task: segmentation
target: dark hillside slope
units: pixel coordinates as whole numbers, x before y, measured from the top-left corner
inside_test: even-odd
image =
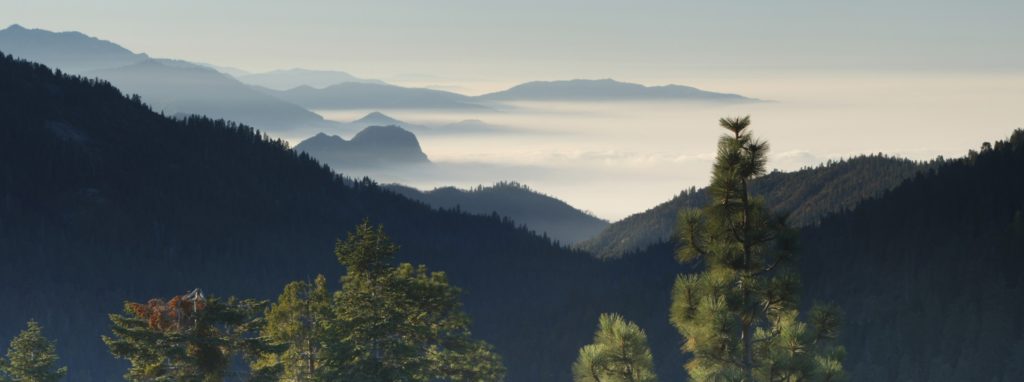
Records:
[[[834,300],[845,309],[847,323],[845,339],[854,381],[1024,381],[1024,247],[1024,130],[1016,130],[1010,140],[941,166],[937,172],[918,176],[887,194],[884,198],[864,202],[853,211],[822,221],[820,227],[804,229],[804,280],[811,299]]]
[[[106,314],[120,311],[122,301],[166,297],[199,286],[210,294],[268,298],[275,296],[287,281],[307,278],[321,272],[336,280],[341,271],[332,254],[333,242],[365,218],[382,225],[401,247],[400,258],[447,272],[453,284],[463,288],[467,312],[473,317],[476,335],[494,344],[505,360],[511,381],[567,381],[577,348],[591,339],[593,322],[601,311],[615,311],[663,319],[664,313],[635,313],[623,287],[632,276],[583,254],[562,249],[506,220],[434,209],[380,188],[369,181],[348,182],[305,155],[297,153],[247,127],[196,117],[180,121],[163,117],[104,82],[55,74],[45,67],[0,56],[0,260],[0,341],[7,342],[31,317],[39,320],[58,341],[62,357],[71,370],[68,380],[105,382],[119,379],[127,365],[110,357],[98,337],[109,330]]]
[[[1024,179],[1024,130],[1017,130],[1009,142],[997,143],[994,148],[956,160],[946,160],[925,174],[916,176],[879,198],[863,201],[855,208],[802,229],[800,261],[804,287],[802,297],[807,304],[817,301],[836,302],[845,312],[842,340],[848,354],[845,366],[852,381],[1005,381],[1024,381],[1024,309]],[[655,265],[672,256],[675,243],[661,243],[617,260],[617,264],[642,267],[648,283],[638,289],[671,283],[673,270],[659,270]],[[679,348],[658,339],[658,333],[679,338],[667,322],[651,321],[647,325],[655,355],[669,360]],[[669,290],[651,289],[643,298],[650,304],[663,303],[662,309],[668,310]]]
[[[490,214],[494,213],[511,218],[518,223],[524,224],[530,229],[548,236],[562,243],[572,244],[593,236],[608,226],[608,222],[575,208],[562,200],[537,192],[524,185],[514,182],[500,182],[490,186],[481,186],[466,190],[453,187],[444,187],[426,191],[398,185],[388,185],[384,187],[415,200],[419,200],[437,208],[457,208],[475,214]]]
[[[800,226],[810,225],[829,214],[850,209],[862,200],[879,196],[915,174],[936,164],[920,164],[909,160],[879,155],[854,157],[792,172],[775,171],[757,179],[751,185],[753,193],[764,196],[772,210],[788,213],[791,223]],[[685,190],[673,199],[643,212],[632,215],[610,225],[597,235],[578,244],[577,247],[603,258],[618,257],[670,239],[676,226],[678,211],[684,208],[702,208],[708,201],[706,188]]]

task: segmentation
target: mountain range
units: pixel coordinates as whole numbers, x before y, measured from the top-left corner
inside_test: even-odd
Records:
[[[278,91],[264,88],[264,91],[278,98],[312,109],[467,109],[486,110],[487,108],[477,103],[470,97],[451,92],[421,88],[409,88],[386,84],[370,83],[346,82],[320,88],[305,85],[283,91]]]
[[[602,312],[617,312],[646,329],[658,375],[663,380],[683,380],[681,338],[667,320],[671,287],[678,274],[694,270],[674,262],[675,242],[658,243],[628,256],[599,260],[584,252],[567,249],[517,226],[511,219],[433,208],[377,186],[371,180],[346,180],[315,160],[242,125],[196,116],[180,119],[166,118],[105,82],[58,74],[43,66],[6,57],[0,58],[0,140],[0,249],[6,265],[0,269],[0,338],[10,338],[33,317],[56,338],[71,381],[111,381],[123,374],[126,365],[109,357],[98,337],[110,330],[106,315],[120,310],[122,301],[166,297],[199,286],[213,294],[272,298],[286,282],[322,273],[335,280],[341,273],[330,251],[336,239],[364,219],[383,226],[401,247],[398,258],[445,271],[450,282],[460,287],[475,335],[493,344],[508,368],[508,381],[568,381],[579,348],[592,340],[595,318]],[[848,348],[846,366],[851,380],[890,381],[1018,381],[1024,379],[1024,334],[1017,323],[1024,319],[1020,300],[1024,245],[1024,129],[961,159],[941,161],[868,200],[820,219],[801,229],[801,269],[807,301],[834,301],[846,312],[841,340]],[[875,182],[877,171],[862,171],[850,183]],[[822,200],[850,200],[840,194]],[[814,198],[817,192],[793,194]]]
[[[490,101],[630,101],[653,100],[676,100],[722,102],[754,102],[758,100],[734,94],[711,92],[687,86],[677,85],[649,86],[606,79],[594,80],[580,79],[557,81],[538,81],[525,83],[502,91],[480,95],[476,99]]]
[[[341,83],[352,82],[363,83],[386,84],[381,80],[363,79],[342,71],[320,70],[313,70],[297,68],[282,70],[276,70],[260,73],[250,73],[235,75],[237,79],[244,83],[276,90],[287,90],[302,86],[308,86],[316,88],[322,88]]]
[[[362,79],[341,71],[311,70],[298,68],[260,73],[245,73],[211,64],[199,64],[176,60],[153,60],[145,54],[133,52],[112,42],[98,39],[78,32],[53,32],[13,25],[0,31],[0,49],[15,56],[43,63],[71,73],[95,75],[113,82],[125,91],[137,93],[152,106],[169,114],[200,114],[221,117],[248,123],[266,131],[284,130],[323,125],[322,118],[307,110],[303,113],[296,110],[294,104],[306,109],[442,109],[484,111],[500,108],[503,101],[615,101],[660,100],[729,102],[752,102],[757,100],[733,94],[711,92],[680,85],[648,86],[605,79],[599,80],[538,81],[522,84],[506,90],[474,97],[446,91],[390,85],[378,80]],[[173,62],[177,70],[189,65],[219,73],[223,78],[214,78],[212,73],[198,78],[195,71],[167,70],[154,64]],[[259,92],[272,96],[275,101],[255,96],[249,91],[241,89],[240,84],[249,85]],[[230,71],[235,75],[220,74],[217,70]],[[143,79],[140,74],[152,74]],[[209,84],[201,79],[213,80]]]
[[[232,77],[207,67],[181,61],[147,59],[127,66],[90,71],[83,74],[108,80],[123,91],[141,95],[144,101],[156,109],[172,115],[198,114],[240,122],[268,131],[277,131],[306,128],[326,129],[337,125],[308,110],[257,91]]]
[[[594,320],[598,311],[627,309],[605,284],[619,277],[616,269],[585,254],[565,249],[503,218],[434,209],[366,181],[346,180],[319,162],[245,126],[196,116],[178,120],[164,117],[105,82],[57,74],[41,65],[0,57],[0,136],[5,147],[0,153],[0,245],[6,266],[0,267],[0,301],[17,309],[0,309],[0,338],[9,338],[31,318],[38,319],[59,342],[62,359],[70,368],[69,381],[104,382],[121,378],[125,364],[109,356],[98,336],[109,332],[107,314],[120,311],[124,300],[144,301],[199,286],[209,294],[269,298],[278,294],[285,283],[323,273],[335,281],[343,273],[332,254],[335,241],[365,219],[383,226],[401,248],[398,259],[445,271],[450,282],[466,290],[463,300],[477,336],[493,344],[509,368],[509,381],[564,380],[577,348],[590,339],[593,329],[572,324]],[[564,277],[578,272],[589,277],[577,279]],[[541,328],[556,330],[556,336],[545,335]]]
[[[411,199],[421,201],[435,208],[454,209],[467,212],[486,215],[493,214],[510,218],[517,223],[564,244],[572,244],[594,236],[608,225],[608,222],[571,206],[563,201],[535,191],[524,185],[514,182],[500,182],[491,186],[468,189],[461,189],[453,187],[444,187],[426,191],[400,185],[388,185],[384,187]]]
[[[46,64],[64,71],[79,74],[94,70],[125,66],[149,59],[146,54],[133,52],[109,41],[99,39],[77,32],[54,32],[38,29],[30,29],[14,24],[0,31],[0,49],[6,53],[29,60]]]

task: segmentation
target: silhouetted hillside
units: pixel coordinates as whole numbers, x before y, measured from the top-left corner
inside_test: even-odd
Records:
[[[463,299],[477,336],[495,345],[508,367],[510,381],[567,380],[577,348],[592,338],[591,322],[603,311],[664,318],[664,312],[637,313],[648,306],[634,305],[621,288],[622,268],[556,246],[504,219],[434,209],[380,188],[369,181],[347,182],[305,154],[299,154],[247,127],[195,117],[177,121],[163,117],[104,82],[54,74],[48,68],[3,57],[0,62],[0,143],[0,249],[5,263],[0,269],[0,339],[8,340],[31,318],[38,319],[59,342],[62,359],[70,368],[69,381],[104,382],[119,379],[128,365],[109,356],[98,336],[110,330],[106,314],[121,311],[122,301],[172,295],[197,286],[212,294],[267,298],[276,296],[286,282],[325,272],[335,281],[341,272],[332,253],[333,243],[365,218],[383,225],[401,247],[400,259],[446,271],[451,282],[465,290]]]
[[[88,71],[129,65],[148,59],[148,55],[135,53],[112,42],[91,37],[78,32],[61,32],[57,33],[39,29],[27,29],[15,23],[0,32],[0,51],[25,59],[45,64],[72,73],[82,73]]]
[[[561,81],[538,81],[521,84],[503,91],[481,95],[477,99],[496,101],[624,101],[647,100],[671,100],[749,102],[757,100],[733,94],[710,92],[687,86],[676,85],[654,86],[646,86],[638,84],[621,82],[609,79],[595,80],[576,79]]]
[[[436,208],[452,209],[456,208],[471,213],[488,215],[494,213],[511,218],[515,223],[524,224],[530,229],[548,236],[562,243],[571,244],[593,236],[607,226],[608,222],[581,211],[558,199],[534,191],[524,185],[513,182],[503,182],[487,187],[478,187],[467,190],[450,187],[437,188],[429,191],[420,191],[413,188],[397,185],[388,185],[384,187],[407,197],[424,202]]]
[[[316,114],[296,105],[285,102],[255,90],[230,76],[205,67],[185,62],[165,60],[146,60],[129,66],[88,72],[88,76],[94,76],[107,80],[125,92],[139,94],[146,103],[167,114],[198,114],[237,121],[270,131],[277,131],[298,128],[324,128],[335,125]]]
[[[370,126],[359,132],[350,140],[346,140],[338,136],[330,136],[320,133],[299,143],[294,149],[299,152],[303,152],[337,170],[343,171],[346,169],[430,163],[427,157],[423,152],[415,135],[397,126]]]
[[[298,106],[274,98],[241,83],[233,77],[216,71],[209,65],[202,65],[179,60],[151,59],[145,54],[138,54],[111,42],[90,37],[77,32],[64,32],[58,33],[36,29],[28,30],[16,25],[0,31],[0,51],[73,73],[99,77],[111,82],[127,93],[139,94],[147,104],[169,115],[199,114],[241,122],[269,131],[303,128],[328,128],[338,125]]]
[[[879,196],[930,165],[920,165],[908,160],[877,155],[873,156],[862,156],[821,165],[817,167],[793,172],[774,172],[757,179],[751,186],[752,192],[765,197],[767,203],[776,211],[788,213],[791,224],[802,226],[813,224],[828,214],[854,208],[861,200]],[[580,243],[577,247],[605,258],[621,256],[670,239],[675,230],[678,211],[683,208],[700,208],[708,203],[706,188],[685,190],[673,199],[641,213],[632,215],[612,224],[595,237]]]
[[[937,163],[936,168],[914,176],[881,197],[862,201],[855,209],[822,219],[819,225],[803,227],[800,236],[800,257],[804,306],[817,301],[836,302],[845,313],[841,342],[848,348],[845,366],[852,381],[1024,381],[1024,331],[1016,324],[1024,320],[1024,307],[1020,303],[1024,286],[1024,190],[1024,130],[1017,130],[1009,141],[997,143],[992,149],[971,153],[967,158]],[[643,261],[649,284],[640,288],[672,282],[674,275],[649,266],[672,256],[676,243],[660,243],[614,262],[633,265]],[[668,292],[653,288],[649,297],[667,309]],[[666,333],[672,329],[652,321],[649,332]],[[652,343],[654,354],[669,354],[671,349]]]
[[[851,381],[1024,381],[1024,317],[1024,212],[1024,130],[1017,130],[1010,139],[958,160],[947,162],[935,171],[917,176],[879,199],[865,201],[849,212],[822,220],[820,227],[806,228],[802,236],[804,251],[803,269],[807,300],[832,300],[844,307],[847,324],[843,338],[848,350],[847,367],[853,371]]]

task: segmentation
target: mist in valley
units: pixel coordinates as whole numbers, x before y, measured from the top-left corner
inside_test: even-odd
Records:
[[[486,110],[314,110],[327,119],[343,122],[352,121],[374,111],[408,123],[431,128],[416,135],[431,164],[382,168],[338,169],[349,176],[368,176],[382,183],[399,183],[423,189],[447,186],[466,188],[506,180],[519,181],[605,219],[616,220],[666,201],[686,188],[706,185],[716,140],[722,132],[717,126],[718,118],[751,114],[756,129],[772,143],[769,168],[789,171],[859,154],[882,153],[918,160],[962,156],[978,142],[1000,139],[1018,125],[1019,116],[1012,111],[1024,100],[1024,74],[929,73],[901,72],[804,72],[707,73],[691,78],[666,81],[728,91],[764,101],[731,103],[679,101],[637,102],[509,102],[493,104]],[[443,133],[442,126],[466,120],[477,120],[500,129]],[[500,88],[503,84],[453,83],[477,94]],[[294,144],[313,134],[298,129],[280,135]],[[332,133],[350,139],[352,129]]]

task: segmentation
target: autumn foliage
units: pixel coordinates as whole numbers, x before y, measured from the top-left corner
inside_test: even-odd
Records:
[[[194,322],[198,315],[206,306],[205,300],[198,299],[194,300],[186,299],[182,294],[165,301],[157,298],[151,299],[146,303],[130,303],[129,308],[136,317],[147,320],[150,329],[166,332],[180,332],[187,323]]]

